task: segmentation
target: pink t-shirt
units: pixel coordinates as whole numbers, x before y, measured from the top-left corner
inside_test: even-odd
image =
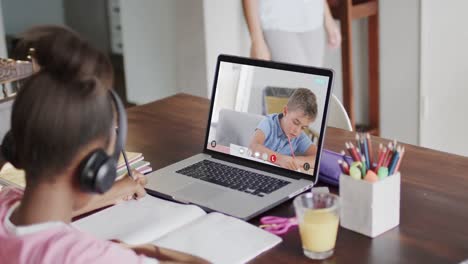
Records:
[[[0,263],[18,264],[27,263],[81,263],[85,264],[94,263],[156,263],[157,261],[138,255],[131,250],[122,247],[112,242],[100,240],[89,234],[84,233],[62,222],[52,222],[32,225],[25,227],[14,227],[9,219],[13,207],[16,207],[21,199],[23,194],[21,190],[16,188],[4,188],[0,193]],[[24,232],[27,228],[28,232]]]

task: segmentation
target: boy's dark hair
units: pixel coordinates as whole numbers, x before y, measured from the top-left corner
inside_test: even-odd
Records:
[[[306,88],[297,88],[293,93],[288,100],[287,106],[289,111],[302,110],[305,115],[312,119],[316,118],[318,111],[316,95],[310,90]]]
[[[25,170],[28,184],[43,180],[54,180],[50,176],[63,172],[84,145],[100,140],[108,144],[113,128],[114,115],[112,101],[108,91],[112,82],[113,73],[111,64],[106,56],[94,48],[75,33],[65,28],[54,26],[41,26],[29,30],[23,33],[18,47],[25,49],[34,48],[34,56],[41,70],[25,81],[14,102],[11,123],[11,131],[15,143],[16,153],[19,165]]]

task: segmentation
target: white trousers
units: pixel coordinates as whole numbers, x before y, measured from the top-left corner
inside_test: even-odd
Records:
[[[323,64],[325,49],[325,34],[323,26],[311,31],[298,33],[296,32],[290,32],[275,30],[265,30],[263,33],[271,54],[271,59],[274,61],[321,67]]]

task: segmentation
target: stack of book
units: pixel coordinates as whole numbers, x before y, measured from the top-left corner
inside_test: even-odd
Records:
[[[3,166],[0,171],[0,191],[3,186],[13,186],[22,188],[26,187],[25,174],[23,170],[19,170],[15,168],[9,163],[8,163]],[[145,174],[152,171],[152,169],[149,162],[144,160],[144,157],[142,153],[130,152],[125,152],[131,169],[139,172]],[[117,171],[117,179],[120,179],[125,176],[128,172],[122,155],[121,155],[118,162]]]
[[[125,152],[129,165],[132,170],[135,170],[142,174],[144,174],[148,173],[152,171],[152,169],[149,162],[144,160],[144,157],[142,153],[132,152]],[[127,168],[122,154],[120,156],[117,168],[117,179],[119,179],[128,174]]]

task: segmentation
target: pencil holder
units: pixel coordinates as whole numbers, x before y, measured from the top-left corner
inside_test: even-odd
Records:
[[[342,174],[340,177],[339,191],[341,200],[340,222],[342,227],[365,235],[373,238],[399,225],[400,213],[400,172],[390,176],[382,180],[372,183],[367,181],[354,179],[347,175]]]

